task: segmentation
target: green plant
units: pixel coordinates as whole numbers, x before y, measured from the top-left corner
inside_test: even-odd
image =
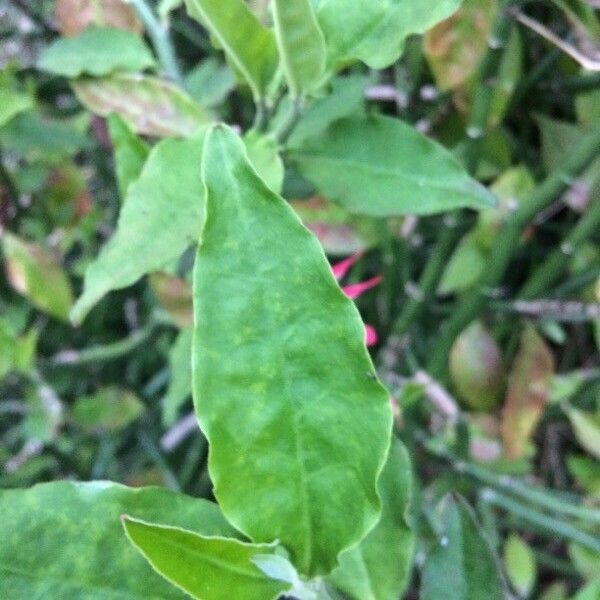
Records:
[[[1,166],[2,188],[11,202],[35,182],[36,168],[51,182],[48,204],[64,230],[63,255],[79,256],[76,270],[84,279],[77,295],[55,252],[3,230],[2,247],[10,286],[40,312],[85,329],[111,294],[131,287],[148,274],[153,302],[146,324],[123,340],[58,354],[44,364],[35,362],[36,333],[15,318],[0,320],[0,378],[17,372],[30,399],[23,427],[38,444],[55,440],[66,410],[46,378],[55,368],[93,366],[144,348],[162,328],[178,332],[169,354],[172,374],[160,417],[170,427],[190,392],[208,454],[202,499],[181,492],[205,449],[200,445],[190,455],[186,477],[175,476],[151,437],[138,431],[138,441],[175,491],[105,482],[53,482],[1,493],[0,597],[180,598],[183,592],[197,599],[397,600],[407,588],[418,548],[428,555],[421,571],[420,592],[423,600],[505,598],[509,585],[524,598],[533,593],[537,577],[535,552],[516,534],[504,546],[504,578],[494,510],[546,533],[554,527],[579,557],[600,552],[598,510],[477,465],[468,446],[478,429],[443,387],[449,365],[455,390],[469,407],[491,414],[502,402],[503,469],[518,475],[529,467],[531,436],[550,403],[556,365],[546,342],[533,325],[515,329],[504,353],[497,340],[508,336],[484,326],[482,311],[491,303],[528,226],[581,176],[588,175],[600,150],[598,123],[585,123],[566,159],[538,187],[525,169],[508,169],[492,190],[482,183],[496,167],[485,144],[511,109],[509,95],[493,84],[501,79],[513,87],[520,49],[514,28],[522,3],[508,0],[488,4],[491,42],[460,82],[471,101],[454,154],[403,120],[363,106],[363,96],[374,70],[392,70],[414,39],[455,14],[467,30],[477,3],[454,0],[391,2],[380,0],[272,0],[265,10],[241,0],[164,0],[154,7],[141,0],[129,0],[114,12],[96,2],[99,15],[74,35],[55,40],[43,50],[36,67],[64,85],[66,79],[79,103],[102,124],[114,149],[118,218],[115,230],[96,256],[94,209],[70,213],[61,201],[64,190],[86,196],[78,169],[58,166],[77,150],[91,151],[81,123],[43,122],[28,83],[8,68],[0,83],[0,143],[27,158],[29,168],[15,174]],[[365,323],[351,299],[379,284],[389,330],[382,350],[392,353],[394,340],[409,333],[436,295],[461,294],[422,362],[407,351],[408,380],[390,396],[384,365],[377,371],[366,347]],[[80,392],[68,414],[72,425],[101,438],[103,451],[91,472],[107,473],[100,458],[115,454],[116,436],[145,412],[137,395],[114,385],[101,385],[95,393]],[[336,282],[357,265],[358,254],[331,268],[319,236],[304,225],[326,212],[329,227],[355,225],[358,242],[375,235],[384,249],[383,274],[342,288]],[[411,297],[398,307],[395,288],[409,250],[394,224],[410,215],[425,218],[442,214],[436,238]],[[533,300],[570,268],[566,253],[556,250],[521,285],[517,300]],[[588,452],[597,454],[597,417],[572,406],[569,393],[555,400]],[[216,47],[201,65],[189,65],[173,39],[173,11],[189,36],[202,35]],[[572,249],[593,237],[600,218],[597,202],[564,237]],[[399,432],[413,454],[450,470],[422,488]],[[420,398],[430,399],[439,422],[424,433]],[[556,3],[594,33],[595,15]],[[287,202],[299,189],[324,195],[328,202]],[[461,494],[469,495],[468,482],[476,481],[479,517]],[[243,108],[233,112],[222,99],[235,88]],[[55,446],[58,456],[71,455],[72,441],[64,439]],[[432,72],[446,72],[432,51]],[[518,192],[527,198],[515,208],[509,201]],[[142,23],[153,50],[140,35]],[[428,34],[433,49],[438,29]]]

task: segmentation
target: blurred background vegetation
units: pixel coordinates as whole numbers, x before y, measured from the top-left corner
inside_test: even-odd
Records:
[[[600,157],[582,174],[568,180],[568,190],[534,215],[509,249],[510,267],[497,286],[485,290],[485,303],[451,347],[440,336],[441,327],[478,293],[479,277],[493,267],[497,249],[510,242],[502,223],[520,202],[534,196],[544,178],[560,172],[586,132],[600,127],[600,23],[595,2],[561,0],[520,3],[504,16],[495,0],[466,0],[460,12],[425,35],[411,39],[400,62],[380,73],[352,65],[333,82],[336,101],[364,110],[399,116],[453,150],[500,199],[500,207],[485,212],[384,220],[352,216],[321,198],[293,168],[286,169],[284,193],[322,242],[332,262],[363,251],[343,283],[350,284],[381,275],[382,282],[356,300],[364,319],[378,334],[372,355],[397,404],[397,430],[410,449],[419,483],[416,519],[424,541],[435,526],[434,506],[447,491],[459,491],[474,500],[485,527],[501,553],[512,588],[518,597],[567,598],[587,582],[585,599],[600,599]],[[54,479],[109,479],[133,486],[155,484],[210,498],[211,486],[206,469],[207,446],[191,414],[189,359],[191,295],[188,278],[191,259],[104,298],[79,328],[69,324],[69,312],[82,287],[82,275],[114,230],[129,175],[142,165],[163,116],[152,100],[159,93],[152,82],[137,86],[125,79],[110,91],[110,102],[75,91],[67,79],[38,68],[39,55],[59,36],[75,36],[92,24],[129,29],[156,45],[133,6],[117,0],[4,0],[0,5],[0,232],[0,487],[23,487]],[[204,30],[187,16],[177,0],[165,0],[150,7],[167,27],[178,62],[172,77],[180,77],[195,109],[184,102],[174,108],[167,127],[184,131],[195,110],[205,110],[245,130],[252,125],[254,111],[249,90],[241,86]],[[513,23],[493,81],[491,111],[484,119],[485,140],[476,150],[464,140],[480,137],[481,131],[468,131],[490,45],[500,18]],[[252,8],[268,20],[268,0],[252,0]],[[103,118],[110,107],[121,115]]]

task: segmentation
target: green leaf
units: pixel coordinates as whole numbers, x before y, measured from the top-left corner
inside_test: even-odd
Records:
[[[312,138],[290,153],[300,170],[327,197],[338,202],[352,212],[380,217],[407,214],[428,214],[466,207],[483,208],[495,205],[495,199],[484,187],[468,176],[456,159],[445,149],[400,120],[381,116],[363,118],[350,118],[336,122],[322,135]]]
[[[564,409],[568,417],[577,440],[582,447],[593,456],[600,460],[600,414],[588,413],[566,405]]]
[[[8,281],[17,292],[28,298],[35,307],[61,320],[68,320],[68,315],[73,302],[73,296],[70,282],[62,266],[55,255],[47,248],[36,243],[26,241],[6,231],[0,235],[0,240],[5,259],[5,265]]]
[[[86,271],[83,293],[74,306],[71,315],[72,322],[80,323],[95,304],[109,291],[125,288],[134,283],[146,273],[159,270],[180,257],[187,247],[196,242],[200,231],[204,209],[200,166],[204,133],[200,132],[191,138],[183,140],[164,140],[153,148],[138,180],[129,186],[126,201],[122,208],[116,232]]]
[[[537,568],[534,554],[530,547],[517,535],[513,534],[508,537],[504,547],[504,562],[507,575],[512,586],[519,595],[519,597],[529,597],[536,583],[537,575]]]
[[[38,158],[48,162],[53,161],[62,162],[66,156],[72,156],[89,145],[89,139],[71,123],[64,120],[51,120],[40,117],[35,111],[27,111],[18,114],[7,123],[0,131],[0,144],[5,149],[14,151],[24,155],[31,159]]]
[[[172,583],[194,598],[202,600],[274,600],[291,586],[288,584],[268,578],[252,561],[255,556],[267,554],[274,546],[248,544],[237,540],[218,537],[206,537],[190,531],[148,523],[125,516],[123,525],[130,540],[145,557],[156,571]]]
[[[443,501],[442,512],[443,531],[441,539],[428,556],[424,566],[422,578],[421,600],[472,600],[476,598],[484,598],[488,600],[504,600],[505,592],[498,565],[497,559],[477,522],[471,509],[464,500],[448,497]]]
[[[355,547],[342,553],[339,558],[339,566],[333,572],[331,577],[332,583],[354,600],[396,600],[401,597],[408,582],[415,542],[415,536],[406,520],[411,496],[412,478],[408,453],[397,439],[391,446],[387,462],[378,483],[383,509],[381,519],[372,531]]]
[[[326,51],[325,40],[318,24],[309,0],[273,0],[272,8],[276,39],[281,59],[282,68],[291,93],[293,97],[298,97],[313,89],[325,71]]]
[[[337,77],[331,83],[331,91],[323,97],[316,99],[302,114],[298,123],[287,141],[287,148],[296,148],[302,145],[302,142],[308,138],[314,137],[324,132],[332,123],[345,117],[354,116],[364,113],[364,91],[369,82],[369,78],[361,75],[352,75],[344,77]],[[286,109],[286,115],[289,110],[289,105]]]
[[[135,132],[146,135],[160,137],[186,137],[191,135],[202,125],[207,123],[211,117],[192,98],[175,85],[161,79],[140,75],[116,74],[106,79],[80,79],[71,83],[77,97],[84,106],[96,114],[106,117],[111,113],[117,113]]]
[[[193,348],[193,394],[199,421],[210,443],[209,468],[219,502],[228,519],[255,542],[269,542],[277,538],[292,554],[292,561],[305,576],[329,573],[335,566],[338,553],[362,539],[381,515],[376,483],[390,444],[391,413],[387,394],[377,380],[364,343],[364,327],[354,304],[340,291],[318,242],[301,224],[287,203],[268,189],[249,163],[242,141],[229,129],[220,125],[206,139],[202,171],[207,193],[207,218],[196,262],[194,278],[195,330]]]
[[[187,75],[185,79],[185,88],[196,101],[203,107],[210,107],[217,106],[223,102],[236,85],[235,77],[229,66],[216,57],[210,57],[202,62]]]
[[[335,65],[341,65],[355,59],[360,60],[372,68],[381,69],[391,65],[400,57],[407,37],[412,34],[422,33],[440,21],[448,17],[460,6],[461,0],[437,0],[433,2],[408,2],[404,0],[370,0],[366,2],[362,0],[316,0],[317,10],[317,17],[325,36],[329,53],[329,62]]]
[[[574,596],[572,600],[598,600],[600,597],[600,579],[596,579],[587,585],[582,589]]]
[[[444,295],[464,291],[473,285],[479,278],[486,266],[487,257],[475,235],[470,233],[465,235],[452,254],[448,261],[438,288],[438,294]]]
[[[133,132],[129,125],[118,114],[110,114],[107,119],[109,132],[114,151],[116,176],[120,194],[122,200],[125,200],[129,185],[139,177],[150,150],[149,146]]]
[[[59,38],[46,48],[39,59],[37,65],[39,69],[70,78],[75,78],[85,75],[97,77],[103,77],[119,71],[136,72],[155,66],[155,61],[148,48],[140,37],[131,31],[109,27],[91,26],[75,37]]]
[[[76,423],[87,429],[94,431],[119,431],[137,419],[144,411],[144,405],[134,393],[112,386],[101,389],[91,396],[78,399],[73,407],[72,416]]]
[[[279,154],[278,144],[274,137],[270,136],[266,136],[256,131],[249,131],[243,138],[247,153],[256,171],[271,190],[278,194],[282,191],[284,176],[284,167],[283,162]]]
[[[278,59],[275,37],[272,31],[263,26],[243,0],[185,0],[188,13],[205,25],[236,68],[244,77],[251,89],[255,100],[262,98],[267,87],[276,72]]]
[[[133,489],[107,482],[82,483],[56,482],[38,485],[28,490],[0,491],[0,540],[0,596],[4,599],[51,598],[70,600],[85,598],[89,600],[183,600],[185,596],[153,572],[149,565],[127,541],[119,521],[120,515],[126,513],[141,519],[156,521],[173,526],[191,529],[208,536],[228,536],[236,534],[222,516],[216,504],[204,500],[191,498],[158,488]]]
[[[165,426],[169,426],[173,425],[178,415],[178,411],[187,398],[191,395],[192,387],[192,373],[191,362],[192,336],[193,330],[189,328],[181,331],[171,349],[169,355],[169,364],[171,376],[167,392],[162,402],[162,421]]]
[[[31,97],[25,94],[14,91],[2,81],[0,81],[0,127],[2,127],[18,114],[27,110],[33,108],[33,102]]]
[[[449,368],[452,382],[461,398],[470,410],[489,412],[498,407],[505,384],[505,369],[503,363],[501,351],[497,343],[481,321],[476,320],[460,333],[452,347],[449,359]]]

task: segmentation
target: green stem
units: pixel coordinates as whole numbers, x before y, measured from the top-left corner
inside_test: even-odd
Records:
[[[542,488],[527,484],[512,477],[496,474],[476,464],[458,459],[449,452],[438,448],[433,448],[426,443],[427,436],[421,433],[416,437],[420,444],[431,454],[449,463],[456,472],[473,478],[486,485],[491,486],[501,491],[517,496],[521,499],[558,514],[580,519],[591,524],[600,524],[600,510],[588,508],[580,504],[575,504],[573,499],[563,499],[552,493]]]
[[[454,248],[460,236],[460,229],[452,218],[451,222],[447,221],[435,246],[433,253],[430,257],[418,283],[418,287],[413,291],[409,300],[405,303],[402,311],[392,328],[394,334],[400,336],[407,332],[412,323],[418,318],[424,307],[434,294],[447,264],[448,257]]]
[[[592,524],[600,524],[600,511],[576,504],[569,500],[564,500],[541,488],[537,488],[510,477],[495,474],[471,463],[459,462],[455,465],[457,471],[467,474],[487,485],[491,485],[504,491],[510,493],[549,511],[582,520]]]
[[[156,328],[159,324],[154,320],[150,320],[150,322],[142,328],[134,332],[126,338],[110,344],[95,346],[78,351],[69,351],[61,352],[49,360],[50,364],[54,366],[81,366],[87,364],[117,359],[130,353],[148,340]]]
[[[574,76],[560,80],[553,86],[553,90],[561,90],[570,91],[575,93],[592,91],[600,88],[600,72],[587,75],[580,75]]]
[[[141,430],[137,432],[137,438],[142,448],[146,454],[158,468],[161,472],[164,478],[166,486],[171,489],[177,491],[181,491],[181,485],[154,441],[145,431]]]
[[[474,95],[474,101],[467,131],[465,158],[466,167],[470,174],[476,175],[482,156],[482,146],[488,127],[488,119],[493,100],[497,75],[502,61],[502,57],[510,36],[512,21],[508,13],[508,8],[516,0],[502,0],[488,42],[488,49],[479,68]],[[393,327],[393,332],[397,335],[403,335],[420,315],[428,299],[434,294],[443,274],[449,256],[460,239],[461,231],[460,227],[444,227],[431,257],[419,280],[417,295],[408,301]]]
[[[497,13],[488,42],[488,49],[485,54],[479,70],[471,114],[467,130],[467,145],[465,153],[465,160],[468,171],[472,174],[476,174],[482,155],[482,148],[488,126],[488,120],[497,84],[497,76],[502,62],[502,58],[510,37],[513,21],[509,14],[509,7],[515,4],[514,0],[502,0]]]
[[[573,180],[587,168],[600,152],[600,126],[583,138],[578,147],[567,160],[563,170],[552,173],[534,192],[528,201],[522,203],[519,208],[508,217],[492,251],[485,271],[469,294],[462,297],[457,310],[443,327],[428,365],[428,371],[436,378],[445,373],[447,358],[456,338],[479,314],[485,306],[489,297],[500,284],[525,228],[537,214],[547,207],[566,190]]]
[[[127,0],[125,1],[133,6],[147,31],[164,70],[168,77],[177,83],[182,85],[183,79],[175,54],[167,25],[160,23],[145,0]]]
[[[2,152],[0,148],[0,187],[4,187],[10,200],[16,202],[19,197],[18,191],[14,182],[11,176],[4,166]]]
[[[600,199],[595,199],[578,223],[570,232],[558,249],[554,250],[547,258],[534,272],[519,292],[518,297],[522,299],[532,299],[542,294],[550,287],[558,281],[567,269],[572,258],[582,245],[600,229]]]
[[[490,488],[482,489],[481,500],[502,509],[512,514],[522,520],[532,524],[549,533],[553,536],[559,536],[581,545],[593,551],[600,552],[600,537],[585,532],[562,520],[546,515],[511,498]]]
[[[302,114],[304,107],[304,98],[293,98],[291,108],[289,114],[276,133],[276,137],[279,143],[284,145],[296,126]]]

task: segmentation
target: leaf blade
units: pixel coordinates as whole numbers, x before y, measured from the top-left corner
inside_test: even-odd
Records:
[[[151,151],[139,179],[128,188],[127,198],[122,208],[116,232],[86,271],[83,294],[78,299],[71,312],[71,320],[79,324],[95,304],[109,291],[125,288],[134,283],[146,273],[159,270],[171,261],[177,259],[197,238],[203,218],[202,186],[199,169],[202,154],[203,132],[199,132],[196,136],[185,140],[164,140]]]
[[[483,208],[495,205],[495,199],[485,188],[470,177],[448,151],[398,119],[377,116],[362,118],[349,118],[336,122],[323,134],[306,141],[299,147],[291,150],[290,155],[303,174],[310,180],[329,198],[338,202],[352,212],[380,217],[407,214],[429,214],[464,207]]]
[[[177,587],[198,600],[227,600],[232,597],[241,600],[273,600],[289,588],[289,584],[269,579],[251,562],[254,556],[267,554],[273,546],[247,544],[234,539],[202,536],[196,533],[183,529],[163,526],[124,516],[122,520],[125,531],[130,541],[143,555],[157,572]]]
[[[202,23],[217,40],[235,66],[244,76],[251,88],[255,101],[262,97],[277,68],[277,49],[273,33],[262,25],[243,0],[185,0],[188,14]]]
[[[43,53],[38,62],[38,68],[45,71],[70,78],[75,78],[87,75],[98,77],[103,77],[118,71],[137,72],[156,66],[155,61],[147,46],[139,36],[127,30],[110,27],[91,26],[75,37],[67,38],[60,38],[51,44]]]
[[[229,129],[218,127],[207,137],[202,171],[207,192],[207,219],[197,257],[194,277],[195,321],[193,360],[194,399],[199,422],[210,443],[209,466],[217,498],[231,522],[257,543],[279,539],[294,556],[295,563],[305,575],[328,573],[334,566],[338,552],[360,540],[378,518],[380,507],[375,483],[387,454],[392,417],[386,392],[369,374],[373,368],[365,348],[363,326],[355,307],[338,288],[320,246],[280,197],[269,191],[250,166],[241,142]],[[231,437],[235,430],[244,432],[240,444]],[[318,338],[323,351],[314,353],[312,345]],[[374,442],[366,449],[361,442],[365,435]],[[268,278],[253,275],[268,270]],[[302,323],[308,323],[308,331],[302,331]],[[319,397],[318,405],[309,399]],[[305,289],[309,280],[313,290]],[[247,496],[254,498],[248,507]]]
[[[126,512],[140,518],[193,529],[205,535],[236,535],[215,504],[204,500],[194,499],[159,488],[134,489],[107,482],[82,483],[54,482],[23,490],[5,490],[0,492],[0,506],[4,517],[0,525],[0,535],[5,542],[0,547],[0,596],[4,598],[22,598],[43,597],[72,599],[83,598],[119,600],[125,597],[133,599],[182,600],[184,596],[157,576],[126,540],[119,522],[120,515]]]
[[[272,5],[275,33],[283,70],[293,97],[299,97],[312,88],[323,74],[325,69],[326,51],[324,36],[319,26],[309,0],[274,0]]]
[[[406,521],[406,514],[409,507],[412,484],[412,477],[408,453],[399,441],[392,442],[387,462],[378,483],[383,506],[382,516],[378,523],[357,546],[342,553],[339,558],[340,565],[332,572],[331,579],[336,586],[355,600],[397,600],[402,594],[408,582],[415,542],[415,535]]]

